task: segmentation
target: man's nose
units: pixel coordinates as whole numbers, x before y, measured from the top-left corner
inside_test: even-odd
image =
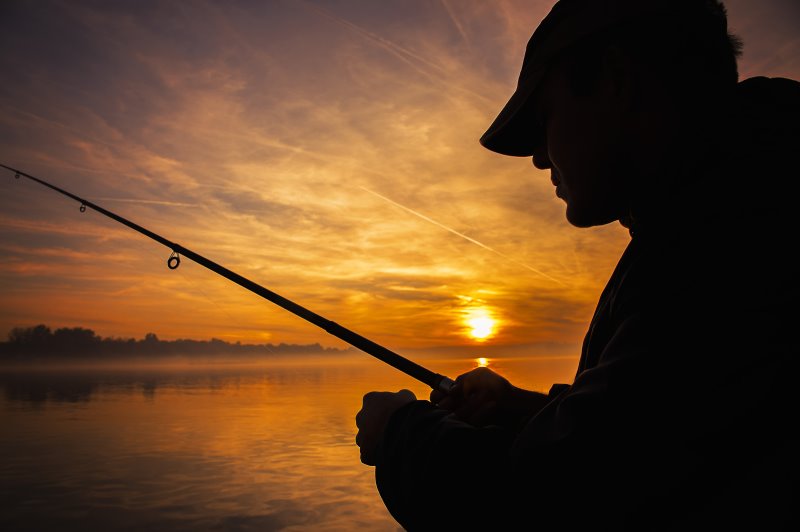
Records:
[[[533,166],[541,170],[546,170],[552,168],[552,164],[547,154],[546,150],[535,150],[532,159]]]

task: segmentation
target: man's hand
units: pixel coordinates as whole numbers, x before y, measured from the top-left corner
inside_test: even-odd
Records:
[[[360,448],[360,455],[362,463],[369,465],[375,465],[375,451],[390,417],[396,410],[405,405],[416,400],[416,396],[410,391],[405,389],[398,392],[369,392],[364,396],[362,407],[356,416],[356,423],[358,430],[356,437],[356,443]]]
[[[530,418],[547,403],[547,395],[521,389],[512,385],[508,380],[487,368],[481,367],[461,375],[456,379],[455,384],[448,395],[434,389],[430,396],[431,402],[442,408],[453,412],[458,418],[475,426],[498,425],[511,427],[523,420]]]

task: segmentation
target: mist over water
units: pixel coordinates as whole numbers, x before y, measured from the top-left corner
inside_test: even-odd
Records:
[[[373,469],[360,464],[354,419],[365,391],[407,388],[426,399],[429,389],[362,353],[333,358],[329,356],[280,358],[261,363],[175,363],[140,366],[0,368],[0,414],[3,428],[0,438],[0,529],[7,530],[374,530],[394,531],[400,529],[385,509],[374,485]],[[497,362],[500,371],[524,386],[545,388],[561,374],[568,378],[574,370],[575,359],[543,358]],[[476,366],[475,359],[419,360],[433,370],[453,377]]]

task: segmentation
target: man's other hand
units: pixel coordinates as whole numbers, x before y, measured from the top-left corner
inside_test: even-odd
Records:
[[[396,392],[369,392],[364,396],[361,410],[356,414],[356,423],[358,430],[356,437],[356,443],[360,448],[360,455],[362,463],[369,465],[375,465],[375,451],[390,417],[397,410],[401,407],[416,400],[414,393],[406,389]]]

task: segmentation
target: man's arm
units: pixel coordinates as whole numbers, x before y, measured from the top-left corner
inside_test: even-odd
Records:
[[[375,454],[377,487],[390,513],[407,530],[445,530],[449,529],[486,530],[504,530],[500,523],[508,516],[510,497],[516,486],[508,458],[508,452],[515,435],[511,430],[497,426],[475,427],[456,418],[454,414],[440,408],[427,401],[414,401],[397,410],[391,417]]]
[[[397,393],[373,392],[365,395],[363,407],[356,417],[362,462],[376,466],[377,485],[387,507],[395,518],[409,530],[428,529],[436,523],[440,526],[465,526],[471,530],[480,522],[493,529],[516,508],[509,503],[519,491],[508,458],[509,449],[520,428],[550,400],[547,395],[517,388],[501,376],[485,368],[478,368],[459,377],[449,396],[434,391],[431,395],[433,402],[415,401],[412,394],[406,390]],[[480,511],[491,507],[491,512]],[[475,511],[464,512],[465,507]]]
[[[522,427],[491,425],[477,427],[427,401],[411,401],[391,414],[375,452],[376,478],[379,490],[390,513],[408,530],[466,527],[470,529],[513,529],[518,524],[552,526],[568,521],[571,525],[593,527],[611,523],[647,504],[655,504],[681,484],[696,465],[696,455],[687,445],[686,425],[695,426],[682,405],[700,393],[696,386],[705,386],[701,379],[684,380],[692,385],[675,396],[676,368],[666,363],[661,347],[675,353],[673,342],[653,345],[650,327],[643,327],[640,319],[632,318],[619,325],[598,365],[578,375],[574,384],[565,389],[557,388],[541,410],[534,413]]]

